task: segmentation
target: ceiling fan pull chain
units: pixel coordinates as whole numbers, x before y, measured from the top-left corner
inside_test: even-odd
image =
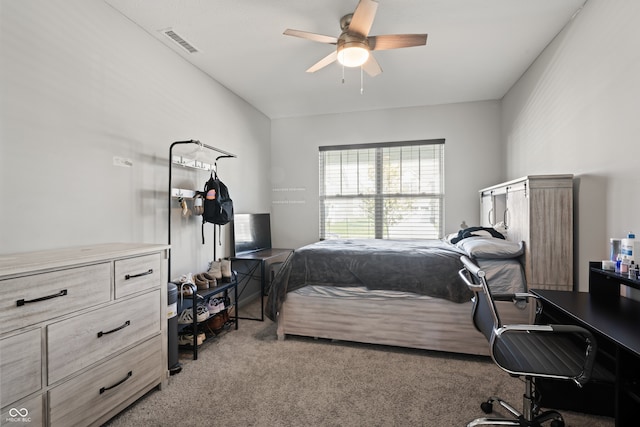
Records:
[[[361,65],[360,69],[361,85],[360,90],[360,94],[363,95],[363,68]]]
[[[343,64],[342,69],[342,84],[346,83],[345,82],[345,67]]]

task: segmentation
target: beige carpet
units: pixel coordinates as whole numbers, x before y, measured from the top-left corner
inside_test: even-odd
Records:
[[[472,419],[483,416],[478,404],[491,395],[499,395],[520,410],[522,403],[523,383],[501,371],[488,358],[470,357],[452,354],[289,337],[284,341],[276,341],[274,323],[241,320],[237,331],[233,330],[204,344],[196,361],[189,360],[188,354],[181,355],[183,372],[169,378],[169,385],[161,391],[153,391],[107,424],[113,426],[378,426],[463,426]],[[592,427],[614,426],[613,419],[563,412],[567,426]]]

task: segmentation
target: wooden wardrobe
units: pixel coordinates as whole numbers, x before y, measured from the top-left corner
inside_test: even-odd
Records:
[[[513,241],[525,241],[525,253],[523,259],[528,289],[574,290],[573,276],[573,175],[532,175],[493,186],[480,190],[480,198],[481,226],[491,227],[502,221],[507,228],[507,239]]]

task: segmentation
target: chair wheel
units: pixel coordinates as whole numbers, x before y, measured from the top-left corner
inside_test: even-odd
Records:
[[[493,411],[493,404],[490,402],[482,402],[480,406],[482,411],[486,414],[492,413]],[[564,427],[562,426],[551,426],[554,427]]]
[[[550,427],[565,427],[565,424],[563,420],[552,420],[550,424]]]

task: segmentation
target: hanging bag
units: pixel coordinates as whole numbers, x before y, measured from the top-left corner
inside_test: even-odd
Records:
[[[203,207],[204,198],[200,192],[196,192],[195,197],[194,195],[193,210],[193,214],[199,216],[201,216],[204,212],[204,205]]]
[[[229,223],[233,218],[233,201],[231,200],[227,186],[218,178],[216,171],[215,176],[212,171],[210,178],[205,184],[204,191],[200,193],[203,198],[202,231],[202,243],[205,244],[204,233],[204,224],[207,222],[220,226]]]

